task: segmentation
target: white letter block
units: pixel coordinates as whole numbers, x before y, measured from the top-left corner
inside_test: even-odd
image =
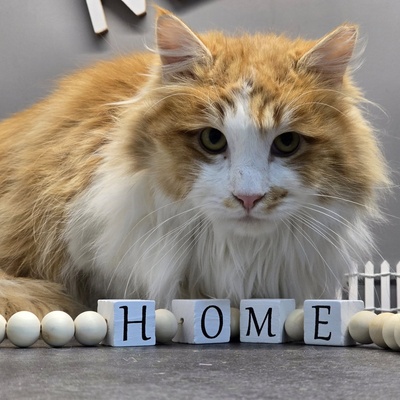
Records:
[[[295,309],[295,299],[243,299],[240,304],[240,342],[267,343],[281,343],[289,341],[289,339],[284,328],[285,321],[290,313]]]
[[[345,346],[355,345],[355,341],[351,337],[349,333],[348,326],[351,317],[358,312],[364,310],[364,303],[360,300],[306,300],[304,303],[304,343],[312,345]]]
[[[226,343],[230,341],[230,301],[226,299],[217,299],[213,300],[205,299],[197,300],[172,300],[172,313],[176,316],[178,323],[178,331],[176,335],[173,339],[174,342],[196,344],[221,343]]]
[[[102,344],[116,347],[125,346],[144,346],[155,345],[156,341],[155,336],[155,301],[145,300],[98,300],[98,312],[107,320],[107,335]]]

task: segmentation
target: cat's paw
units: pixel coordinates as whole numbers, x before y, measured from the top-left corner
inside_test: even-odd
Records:
[[[41,319],[48,313],[55,310],[66,311],[73,319],[81,312],[87,310],[87,308],[75,300],[64,291],[61,285],[51,282],[43,280],[38,280],[26,278],[14,278],[7,276],[7,279],[0,279],[0,314],[9,319],[15,313],[19,311],[31,311]]]

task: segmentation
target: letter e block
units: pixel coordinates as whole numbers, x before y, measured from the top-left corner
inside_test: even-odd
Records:
[[[364,303],[360,300],[306,300],[304,303],[304,343],[312,345],[345,346],[355,345],[355,341],[351,337],[348,330],[349,321],[354,314],[364,309]]]
[[[281,343],[289,341],[289,339],[284,328],[285,321],[290,313],[295,309],[295,299],[243,299],[240,304],[240,342],[267,343]]]
[[[221,343],[226,343],[230,341],[230,301],[225,299],[219,299],[211,300],[207,299],[189,300],[179,300],[172,300],[172,311],[178,321],[178,331],[176,335],[173,339],[174,342],[196,344]]]
[[[107,330],[107,335],[103,343],[107,345],[116,347],[127,346],[144,346],[155,345],[156,340],[155,335],[155,301],[147,300],[98,300],[98,312],[106,319],[108,327]]]

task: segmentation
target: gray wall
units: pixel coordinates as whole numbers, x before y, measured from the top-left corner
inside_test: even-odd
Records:
[[[157,0],[153,3],[173,11],[197,31],[218,29],[233,33],[243,31],[269,31],[285,32],[292,36],[302,35],[311,38],[318,38],[346,20],[360,25],[362,36],[367,43],[364,66],[356,72],[356,81],[363,87],[367,97],[381,107],[369,106],[370,119],[381,134],[385,153],[392,169],[394,184],[399,185],[400,151],[400,137],[398,133],[400,125],[400,81],[398,72],[400,63],[400,0],[190,0]],[[120,0],[103,0],[109,31],[105,36],[98,37],[93,33],[85,0],[0,0],[0,119],[28,106],[48,94],[53,86],[54,79],[96,60],[131,51],[142,50],[145,44],[153,46],[154,11],[148,0],[148,14],[142,18],[134,16]],[[386,212],[390,215],[386,224],[375,228],[380,253],[391,263],[400,261],[400,210],[399,191],[396,187],[384,205]]]

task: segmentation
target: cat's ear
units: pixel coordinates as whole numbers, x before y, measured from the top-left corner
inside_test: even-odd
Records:
[[[156,36],[158,52],[160,56],[162,65],[162,71],[163,77],[167,79],[172,77],[177,74],[190,73],[193,67],[196,63],[208,64],[212,62],[212,56],[210,52],[200,39],[190,28],[174,15],[162,9],[158,8],[158,16],[156,24]]]
[[[352,57],[357,40],[358,32],[357,26],[353,25],[342,25],[321,39],[313,48],[303,55],[297,64],[299,68],[318,73],[323,79],[335,85],[341,84]]]

